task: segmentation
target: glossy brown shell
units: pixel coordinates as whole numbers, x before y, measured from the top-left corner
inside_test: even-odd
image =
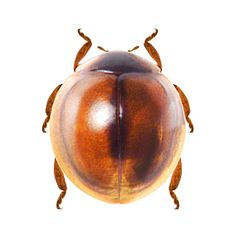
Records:
[[[59,91],[54,103],[50,123],[50,134],[53,147],[58,162],[62,169],[72,182],[84,191],[97,198],[106,201],[116,203],[123,203],[132,201],[149,193],[160,185],[173,171],[179,159],[185,136],[185,122],[182,105],[177,92],[168,79],[160,73],[158,67],[135,55],[124,52],[108,52],[84,64],[72,75],[68,78]]]

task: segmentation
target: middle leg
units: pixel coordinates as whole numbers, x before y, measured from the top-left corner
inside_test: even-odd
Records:
[[[174,84],[174,86],[178,92],[183,106],[185,114],[186,120],[188,122],[190,130],[190,134],[191,133],[194,131],[194,127],[192,122],[189,116],[191,110],[190,109],[189,101],[188,100],[186,96],[179,86],[178,86]]]
[[[46,130],[45,130],[50,119],[51,112],[54,101],[58,92],[62,85],[63,84],[61,84],[57,86],[53,91],[49,97],[47,102],[45,111],[46,115],[46,117],[42,126],[42,130],[45,134]]]

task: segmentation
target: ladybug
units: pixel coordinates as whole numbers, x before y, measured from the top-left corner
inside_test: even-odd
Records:
[[[128,51],[110,51],[98,46],[104,53],[81,65],[80,62],[92,46],[91,40],[79,28],[78,33],[86,42],[78,52],[74,64],[74,73],[62,84],[58,85],[49,97],[46,107],[46,118],[41,129],[44,133],[50,120],[50,137],[55,155],[54,174],[57,184],[61,191],[55,206],[59,209],[67,190],[64,174],[79,188],[97,199],[112,203],[127,203],[145,196],[157,188],[172,174],[169,191],[178,210],[179,202],[174,190],[178,187],[181,177],[182,169],[180,156],[185,137],[185,121],[189,124],[190,132],[193,132],[193,125],[189,117],[190,111],[189,103],[184,93],[177,85],[173,85],[162,73],[162,66],[160,57],[156,49],[149,42],[157,35],[158,29],[144,40],[144,46],[156,64],[150,62],[132,53],[139,45]]]

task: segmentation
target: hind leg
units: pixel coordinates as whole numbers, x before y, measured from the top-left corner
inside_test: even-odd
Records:
[[[65,197],[67,189],[67,186],[65,180],[64,175],[61,169],[58,164],[56,159],[55,158],[54,165],[54,175],[57,185],[60,190],[62,190],[62,191],[59,196],[56,203],[56,207],[59,209],[61,209],[60,204],[62,203],[62,199]]]
[[[179,209],[179,201],[175,193],[174,194],[174,190],[176,190],[180,182],[182,174],[182,166],[181,159],[180,159],[172,175],[171,181],[169,186],[169,190],[170,194],[173,199],[175,204],[176,204],[176,208],[174,209]]]

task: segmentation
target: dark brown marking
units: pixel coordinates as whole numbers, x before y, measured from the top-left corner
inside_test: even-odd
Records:
[[[153,64],[138,56],[131,53],[119,51],[113,51],[103,54],[102,54],[98,57],[94,59],[94,61],[86,63],[81,66],[81,70],[92,71],[102,72],[102,71],[106,73],[113,73],[117,75],[120,75],[124,73],[130,73],[134,72],[137,73],[157,73],[159,72],[159,68],[158,68]]]

